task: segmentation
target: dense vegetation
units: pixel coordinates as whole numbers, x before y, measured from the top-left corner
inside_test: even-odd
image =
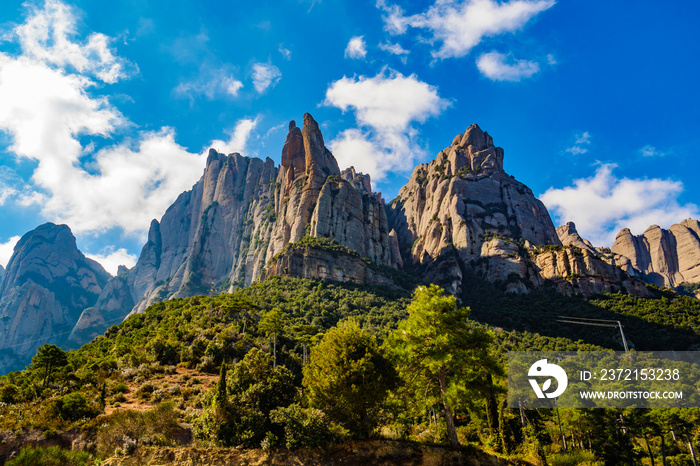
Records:
[[[43,457],[65,457],[63,464],[81,464],[110,455],[128,453],[144,445],[175,445],[193,435],[197,444],[269,449],[323,446],[349,439],[380,437],[458,446],[473,445],[509,459],[552,464],[650,462],[664,455],[668,464],[690,464],[690,446],[698,443],[700,416],[696,410],[560,410],[561,433],[555,412],[548,409],[521,411],[506,409],[505,356],[509,350],[549,350],[622,349],[618,334],[608,328],[578,327],[557,322],[557,315],[619,319],[637,349],[699,349],[700,302],[657,288],[653,299],[640,299],[615,293],[586,300],[542,289],[523,296],[506,295],[499,286],[468,276],[463,308],[436,286],[418,288],[413,295],[403,290],[364,287],[311,280],[274,277],[232,294],[171,300],[150,306],[144,314],[133,316],[80,349],[67,353],[48,344],[40,349],[27,370],[0,377],[0,430],[20,436],[39,431],[45,439],[59,438],[65,432],[81,432],[89,456],[27,448],[15,460],[15,464],[50,464]]]

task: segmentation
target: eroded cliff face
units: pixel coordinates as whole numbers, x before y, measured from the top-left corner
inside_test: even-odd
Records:
[[[67,226],[47,223],[24,235],[16,245],[0,287],[0,348],[0,372],[22,368],[29,362],[39,346],[49,343],[65,346],[68,335],[84,309],[95,304],[110,276],[98,263],[86,257],[77,249],[75,239]]]
[[[504,150],[493,144],[493,139],[476,125],[472,125],[461,135],[457,135],[450,146],[439,153],[434,161],[417,166],[408,183],[400,190],[399,195],[390,205],[391,226],[395,232],[405,267],[443,286],[455,295],[461,294],[464,274],[468,271],[479,274],[489,280],[505,282],[508,292],[527,293],[531,288],[553,283],[561,293],[589,295],[601,292],[622,290],[643,295],[647,293],[642,283],[602,260],[591,244],[580,238],[572,224],[555,229],[547,210],[530,189],[503,171]]]
[[[277,180],[275,195],[275,211],[277,218],[267,251],[267,261],[275,256],[289,243],[294,243],[305,236],[329,238],[380,265],[397,267],[400,260],[392,255],[392,247],[384,203],[380,196],[371,193],[371,182],[368,175],[358,174],[352,167],[341,173],[334,157],[324,145],[323,137],[315,120],[308,113],[304,115],[304,127],[300,131],[293,120],[289,126],[289,131],[282,153],[282,161]]]
[[[675,287],[683,283],[700,283],[700,223],[693,219],[687,219],[678,224],[674,224],[667,230],[661,228],[657,225],[650,226],[642,235],[633,235],[627,227],[619,232],[613,245],[611,251],[622,268],[633,274],[639,274],[647,281],[659,286]]]

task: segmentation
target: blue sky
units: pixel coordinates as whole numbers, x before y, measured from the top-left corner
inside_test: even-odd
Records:
[[[78,237],[78,246],[114,272],[118,263],[134,264],[151,218],[160,218],[175,197],[200,179],[207,148],[279,160],[288,122],[312,112],[342,168],[351,164],[373,176],[374,188],[392,200],[416,164],[430,160],[471,124],[478,123],[505,151],[505,170],[527,185],[547,204],[557,224],[573,219],[582,235],[599,245],[611,245],[617,231],[626,225],[639,235],[652,223],[667,227],[689,216],[697,217],[700,94],[697,87],[699,31],[695,24],[700,8],[696,2],[633,2],[527,0],[500,2],[491,0],[410,2],[401,0],[355,2],[334,0],[254,2],[117,0],[110,2],[56,0],[23,2],[8,0],[0,3],[0,264],[5,264],[18,237],[46,221],[67,223]]]

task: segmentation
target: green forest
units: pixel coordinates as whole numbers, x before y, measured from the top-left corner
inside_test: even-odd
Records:
[[[10,465],[65,464],[99,464],[109,457],[129,455],[141,449],[193,444],[205,448],[255,449],[264,452],[293,450],[328,451],[335,446],[372,439],[404,445],[429,445],[492,458],[495,464],[601,465],[605,464],[690,465],[700,437],[700,409],[543,409],[521,410],[507,408],[507,352],[515,350],[623,350],[621,338],[615,329],[580,326],[559,322],[561,316],[620,320],[632,347],[639,351],[664,350],[692,351],[700,349],[700,301],[665,289],[651,287],[654,298],[642,299],[622,294],[599,295],[592,298],[568,297],[547,288],[524,295],[505,294],[503,284],[492,284],[474,276],[466,276],[463,296],[458,300],[435,285],[422,285],[411,291],[295,278],[272,277],[231,294],[175,299],[151,305],[143,314],[135,315],[79,349],[67,352],[51,344],[40,347],[27,369],[0,377],[0,427],[6,452],[13,438],[32,444],[6,463]],[[80,442],[81,448],[71,450],[67,439]]]

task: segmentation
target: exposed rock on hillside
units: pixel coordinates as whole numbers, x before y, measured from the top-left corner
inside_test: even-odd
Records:
[[[330,238],[378,264],[397,267],[399,260],[393,257],[386,213],[381,197],[372,194],[369,176],[356,173],[352,167],[341,174],[335,159],[325,145],[316,121],[308,113],[304,115],[304,128],[300,131],[293,120],[289,126],[289,131],[282,154],[282,162],[277,179],[277,189],[275,195],[275,210],[277,219],[267,251],[268,260],[280,252],[287,244],[297,242],[305,236]]]
[[[87,258],[77,249],[75,239],[67,226],[47,223],[24,235],[16,245],[0,287],[0,345],[3,349],[0,364],[0,372],[20,368],[27,364],[39,346],[45,343],[64,345],[69,334],[84,309],[95,304],[110,276],[97,262]]]
[[[629,282],[627,275],[602,261],[590,244],[580,238],[572,223],[556,230],[544,205],[535,197],[530,189],[503,171],[504,151],[494,145],[491,137],[473,124],[461,135],[456,136],[450,146],[439,153],[434,161],[417,166],[408,183],[400,190],[398,198],[391,203],[391,226],[396,232],[403,260],[409,269],[419,271],[457,295],[461,291],[463,273],[467,270],[479,273],[489,280],[505,282],[507,291],[526,292],[532,287],[543,286],[547,281],[554,282],[563,293],[590,295],[597,292],[622,290],[645,293],[641,284]],[[572,256],[574,249],[561,248],[560,235],[565,244],[586,250],[587,254]],[[541,245],[550,245],[555,248],[541,249]]]
[[[567,223],[556,228],[557,234],[563,246],[574,246],[578,248],[590,251],[595,253],[596,251],[595,247],[587,240],[582,238],[579,234],[574,223],[572,222],[567,222]]]
[[[642,235],[634,236],[627,227],[619,232],[611,249],[612,254],[630,260],[616,259],[623,263],[622,267],[633,273],[636,272],[644,276],[645,280],[657,285],[675,287],[685,282],[692,283],[700,283],[700,223],[693,219],[687,219],[678,224],[674,224],[667,230],[661,228],[657,225],[650,226]]]

